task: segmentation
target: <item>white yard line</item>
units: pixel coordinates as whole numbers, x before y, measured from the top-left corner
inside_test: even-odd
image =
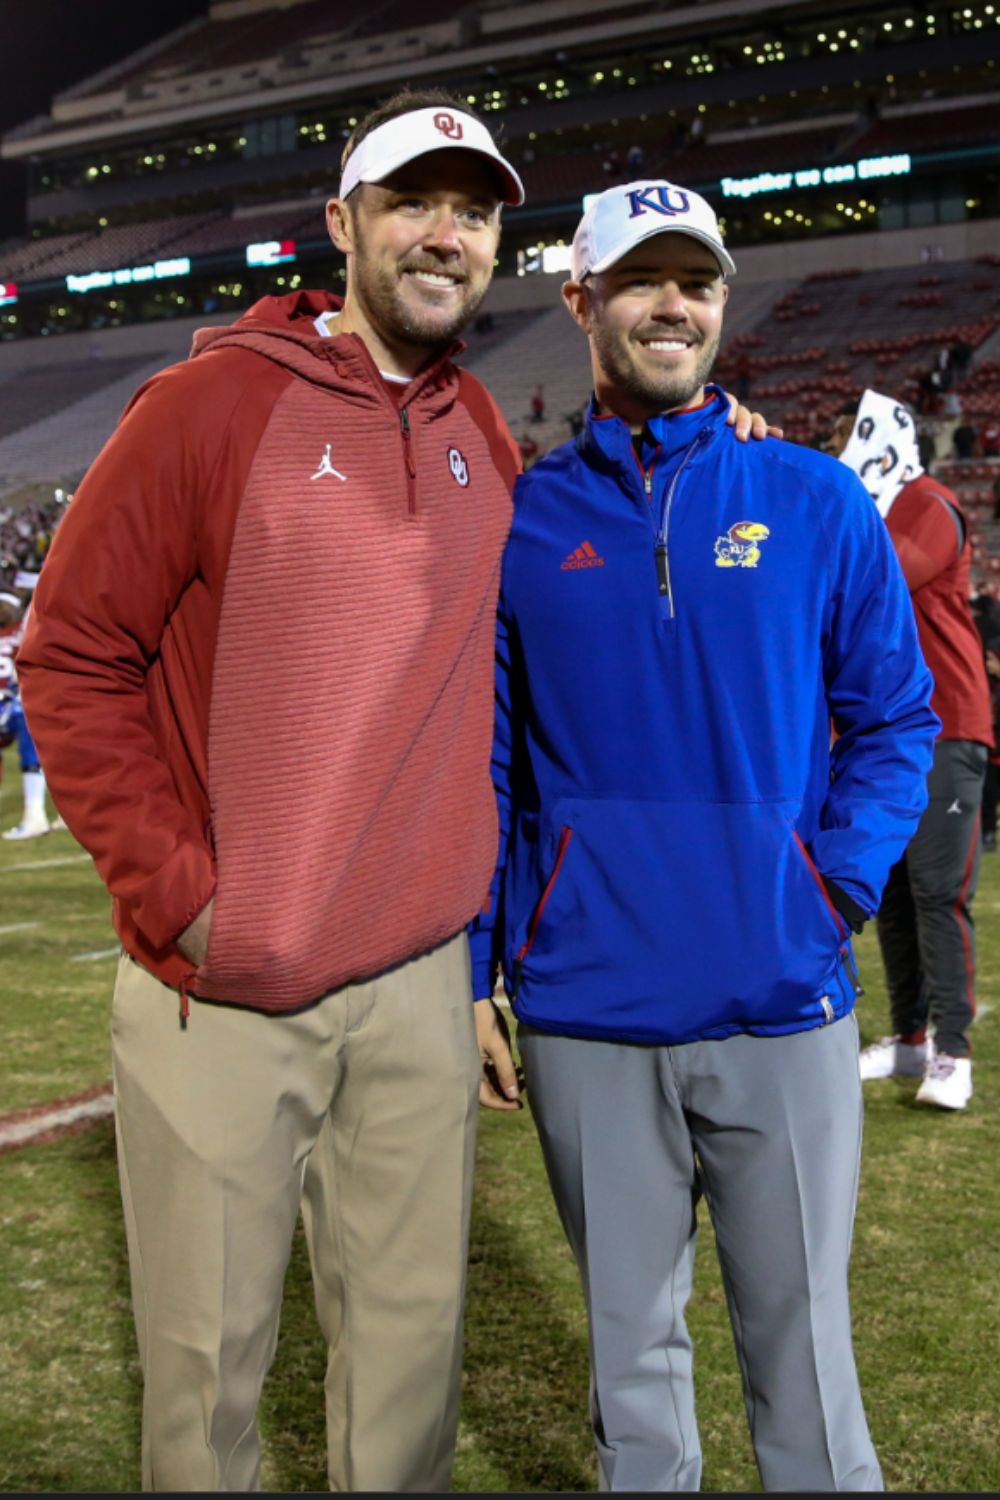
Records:
[[[71,962],[91,962],[103,960],[112,957],[118,956],[121,950],[119,945],[115,947],[87,952],[72,956]]]
[[[0,936],[22,931],[34,929],[42,925],[40,921],[28,921],[0,926]]]
[[[0,1152],[28,1145],[41,1138],[52,1139],[77,1127],[96,1122],[111,1115],[114,1109],[113,1089],[110,1084],[89,1092],[88,1096],[56,1101],[51,1105],[18,1112],[6,1117],[0,1117]]]
[[[73,856],[67,856],[46,860],[20,862],[0,867],[0,875],[22,871],[69,865],[90,860],[90,856],[86,852]]]
[[[975,1021],[981,1021],[987,1015],[991,1014],[995,1008],[991,1004],[987,1003],[979,1003],[976,1008]]]

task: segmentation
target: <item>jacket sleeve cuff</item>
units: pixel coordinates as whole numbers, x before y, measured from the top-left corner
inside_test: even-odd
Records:
[[[823,875],[822,880],[830,901],[855,935],[860,934],[868,918],[866,913],[850,895],[827,876]]]
[[[471,991],[473,1001],[492,997],[497,979],[498,965],[492,955],[492,931],[476,931],[477,924],[474,920],[469,926],[469,941],[471,964]]]

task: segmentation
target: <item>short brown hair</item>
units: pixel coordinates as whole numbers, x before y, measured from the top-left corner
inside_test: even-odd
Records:
[[[352,131],[344,147],[341,160],[342,172],[352,153],[363,139],[387,121],[417,110],[437,108],[463,113],[485,125],[485,121],[465,100],[443,89],[438,88],[414,89],[404,88],[383,102],[365,116]]]

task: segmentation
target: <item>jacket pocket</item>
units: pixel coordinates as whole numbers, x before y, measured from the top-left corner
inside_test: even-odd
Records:
[[[540,1025],[639,1040],[682,1040],[739,1029],[807,1025],[824,1016],[821,1002],[835,972],[846,935],[794,827],[795,803],[679,803],[567,799],[557,801],[537,832],[537,844],[519,838],[508,873],[505,967],[515,978],[519,1015]]]
[[[516,952],[513,968],[514,972],[514,988],[516,993],[524,962],[533,945],[548,902],[556,885],[573,836],[573,828],[565,825],[560,831],[555,860],[550,874],[535,905],[528,923],[525,939]]]
[[[845,943],[851,934],[846,923],[834,905],[827,891],[821,875],[797,831],[793,827],[792,836],[797,848],[815,882],[820,895],[830,915],[840,940]]]

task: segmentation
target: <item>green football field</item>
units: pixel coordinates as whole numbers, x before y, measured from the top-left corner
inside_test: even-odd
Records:
[[[1000,1122],[1000,856],[985,857],[976,905],[980,956],[973,1101],[967,1112],[951,1115],[914,1108],[915,1081],[869,1084],[864,1166],[853,1265],[856,1346],[869,1417],[889,1489],[1000,1492]],[[111,1125],[106,1120],[82,1134],[0,1155],[0,1485],[4,1491],[121,1491],[139,1488],[140,1391]],[[529,1113],[514,1117],[482,1115],[468,1302],[466,1371],[455,1489],[466,1491],[589,1490],[597,1486],[586,1416],[586,1329],[576,1277],[550,1201]],[[0,1054],[0,1112],[22,1109],[100,1085],[109,1079],[108,1017],[115,951],[108,900],[89,862],[68,833],[20,843],[0,842],[0,988],[4,1042]],[[265,1489],[324,1490],[323,1359],[300,1235],[288,1274],[281,1340],[262,1403]],[[758,1488],[710,1226],[703,1212],[698,1275],[690,1311],[707,1491]],[[857,948],[866,993],[858,1010],[864,1041],[887,1029],[875,936],[867,931]],[[0,829],[19,821],[20,796],[14,755],[6,751]]]

